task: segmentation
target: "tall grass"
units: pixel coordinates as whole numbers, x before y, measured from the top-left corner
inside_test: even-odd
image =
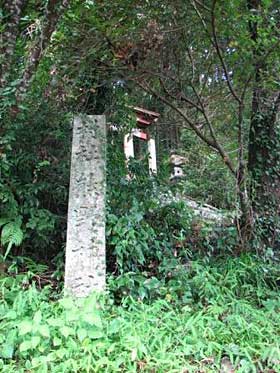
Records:
[[[39,291],[33,283],[28,285],[27,278],[14,276],[1,279],[0,319],[0,372],[170,372],[227,372],[231,370],[237,372],[280,372],[280,299],[277,288],[279,272],[276,266],[250,256],[224,260],[213,260],[208,263],[204,260],[193,261],[185,272],[185,277],[180,277],[181,286],[187,288],[190,295],[187,301],[174,300],[172,286],[168,287],[168,282],[164,284],[168,291],[163,298],[158,293],[154,300],[150,299],[146,304],[139,298],[129,295],[122,299],[121,304],[116,305],[110,291],[100,298],[95,295],[84,301],[80,300],[76,302],[68,298],[51,300],[52,293],[48,287]]]

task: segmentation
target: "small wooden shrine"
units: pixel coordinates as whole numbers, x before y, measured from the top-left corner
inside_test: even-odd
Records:
[[[147,142],[148,147],[149,159],[149,171],[150,175],[158,173],[157,172],[156,147],[154,138],[152,138],[149,131],[151,127],[159,118],[160,114],[143,108],[137,107],[132,107],[136,115],[136,128],[133,128],[129,133],[125,135],[124,140],[124,150],[127,162],[128,162],[130,158],[135,158],[134,139],[135,137]]]

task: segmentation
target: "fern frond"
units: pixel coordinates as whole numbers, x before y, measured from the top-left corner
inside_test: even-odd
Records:
[[[4,218],[0,218],[0,228],[4,225],[10,222],[11,220],[11,219],[7,217],[2,217]]]
[[[5,259],[14,245],[18,246],[22,243],[23,239],[23,232],[21,228],[21,219],[16,219],[16,220],[8,222],[3,226],[1,234],[1,240],[0,240],[2,245],[7,245],[6,254],[5,252],[4,259]]]

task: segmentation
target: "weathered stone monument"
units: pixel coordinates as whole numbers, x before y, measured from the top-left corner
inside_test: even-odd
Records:
[[[71,165],[70,189],[69,198],[66,253],[65,276],[65,291],[77,297],[87,297],[93,290],[102,291],[105,287],[105,273],[106,269],[105,252],[105,207],[106,185],[106,125],[105,116],[101,115],[83,115],[74,117]]]

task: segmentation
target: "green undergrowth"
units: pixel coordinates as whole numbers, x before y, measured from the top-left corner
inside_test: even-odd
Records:
[[[178,270],[161,279],[131,273],[115,279],[113,288],[110,280],[108,292],[102,296],[93,295],[84,301],[80,300],[75,302],[69,298],[63,298],[48,286],[39,289],[30,273],[4,277],[0,281],[1,290],[0,309],[0,372],[197,372],[213,372],[226,371],[226,366],[234,367],[234,372],[280,372],[280,300],[278,288],[280,276],[280,271],[277,266],[251,256],[245,256],[239,258],[217,259],[197,259],[185,266],[185,276]]]

